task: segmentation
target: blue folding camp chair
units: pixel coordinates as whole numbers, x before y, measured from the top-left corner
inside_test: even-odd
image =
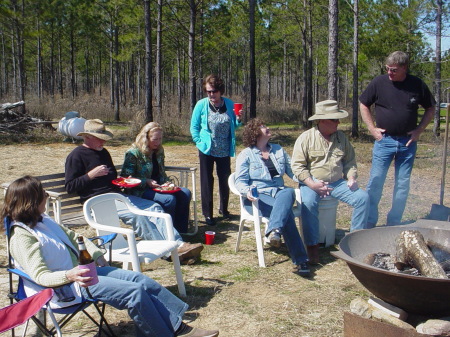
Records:
[[[82,302],[74,305],[58,309],[54,308],[49,310],[50,306],[44,306],[43,309],[48,313],[54,324],[54,328],[46,328],[45,318],[43,322],[34,316],[30,317],[41,331],[47,336],[52,336],[59,335],[58,330],[62,329],[77,313],[82,312],[98,327],[98,336],[104,333],[108,336],[114,337],[115,335],[104,317],[105,304],[98,301],[90,296],[92,298],[83,298]],[[7,245],[9,280],[10,287],[8,295],[12,305],[15,300],[20,302],[27,298],[24,287],[24,279],[36,284],[26,273],[14,267],[14,263],[10,252],[9,241],[11,230],[11,219],[6,216],[4,223],[7,239]],[[116,234],[100,237],[96,237],[99,241],[101,245],[112,244]],[[101,320],[98,323],[86,310],[91,304],[95,308]],[[13,274],[18,276],[17,290],[14,290],[14,279]],[[64,315],[58,322],[54,317],[53,313]],[[14,329],[12,329],[12,336],[14,337]],[[44,286],[42,289],[46,289]],[[53,288],[56,290],[59,288]]]

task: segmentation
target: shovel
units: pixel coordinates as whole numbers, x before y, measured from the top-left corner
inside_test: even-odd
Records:
[[[427,218],[429,219],[445,221],[450,221],[450,208],[443,205],[445,184],[446,169],[447,153],[447,149],[449,128],[449,124],[450,104],[448,104],[446,114],[446,123],[444,144],[442,164],[442,171],[440,193],[440,204],[432,204],[432,207],[430,213]]]

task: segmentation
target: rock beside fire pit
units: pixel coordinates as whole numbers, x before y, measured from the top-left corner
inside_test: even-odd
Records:
[[[350,307],[350,311],[353,313],[368,319],[375,319],[382,322],[388,323],[407,330],[415,331],[415,327],[404,321],[398,318],[391,315],[383,310],[377,308],[373,306],[366,301],[360,298],[356,298],[351,302]]]
[[[431,335],[436,336],[450,336],[450,319],[448,316],[447,318],[437,319],[431,319],[427,321],[424,323],[418,325],[416,329],[419,333]]]
[[[407,320],[408,314],[403,310],[376,298],[372,298],[368,301],[359,298],[355,298],[350,304],[350,312],[372,322],[379,322],[386,323],[400,329],[406,334],[410,336],[445,336],[450,337],[450,317],[445,317],[438,319],[429,319],[424,322],[424,316],[411,315],[410,319]],[[387,337],[398,337],[398,331],[386,334],[378,333],[370,329],[368,329],[374,333],[367,334],[362,332],[362,329],[357,335],[358,337],[375,336],[385,335]]]

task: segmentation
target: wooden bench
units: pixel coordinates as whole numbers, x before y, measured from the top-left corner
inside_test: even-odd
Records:
[[[78,194],[70,194],[65,191],[65,172],[58,173],[39,176],[36,177],[42,182],[44,188],[49,195],[47,202],[47,213],[55,219],[60,225],[70,226],[86,224],[83,214],[83,206],[80,202]],[[166,166],[166,172],[170,175],[174,175],[178,180],[180,187],[189,187],[189,178],[191,182],[192,201],[191,203],[193,218],[193,231],[182,234],[195,235],[198,230],[197,208],[196,191],[196,172],[197,168],[191,167]],[[2,183],[0,186],[6,192],[10,182],[6,183]],[[118,175],[121,171],[122,165],[115,165]]]

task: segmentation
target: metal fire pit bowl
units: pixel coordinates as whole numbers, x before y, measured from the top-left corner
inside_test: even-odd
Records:
[[[450,230],[417,227],[413,225],[407,226],[381,227],[353,232],[345,236],[339,244],[340,250],[331,254],[346,261],[352,272],[365,288],[379,298],[410,313],[426,315],[442,315],[450,313],[450,279],[440,279],[417,276],[406,275],[377,268],[362,262],[368,254],[380,252],[384,253],[395,254],[395,238],[404,230],[417,230],[421,232],[426,240],[430,239],[450,248]]]

